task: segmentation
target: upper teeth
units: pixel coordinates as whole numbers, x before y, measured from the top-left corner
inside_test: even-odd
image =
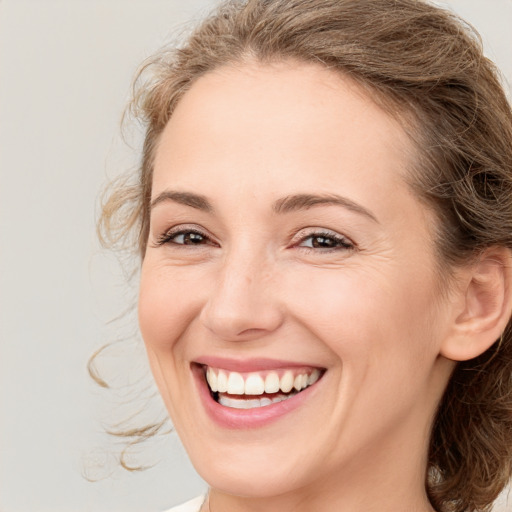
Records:
[[[315,383],[320,378],[320,372],[318,369],[297,371],[287,370],[280,377],[277,371],[263,372],[255,372],[244,374],[208,367],[206,375],[209,386],[213,392],[218,392],[236,395],[260,395],[266,393],[276,393],[280,391],[287,393],[293,389],[299,391]]]

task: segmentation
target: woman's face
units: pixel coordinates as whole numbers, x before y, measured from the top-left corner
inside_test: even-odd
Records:
[[[139,314],[152,371],[175,426],[197,470],[212,486],[237,495],[268,496],[326,485],[330,478],[356,487],[364,474],[365,478],[402,475],[404,483],[423,475],[431,420],[452,366],[438,354],[447,332],[451,313],[440,293],[434,253],[433,217],[404,182],[414,152],[399,124],[375,105],[358,86],[319,66],[293,63],[268,66],[253,64],[217,70],[199,79],[182,99],[160,139],[154,169],[150,233],[141,276]],[[295,384],[301,392],[289,392]]]

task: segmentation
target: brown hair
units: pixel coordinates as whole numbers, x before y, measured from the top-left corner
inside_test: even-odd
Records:
[[[144,256],[148,232],[153,160],[158,139],[181,97],[199,77],[216,68],[254,58],[262,63],[288,59],[319,63],[354,79],[380,104],[404,123],[417,149],[417,165],[411,172],[412,184],[419,197],[435,211],[439,219],[437,243],[441,264],[446,270],[491,246],[512,247],[512,113],[495,67],[484,55],[477,32],[451,13],[421,0],[232,0],[221,5],[179,48],[163,50],[146,64],[136,80],[133,112],[146,128],[140,173],[136,182],[116,182],[105,200],[99,226],[102,239],[113,246],[127,240]],[[476,359],[458,364],[439,407],[431,433],[426,488],[433,506],[441,512],[486,511],[512,476],[512,329],[510,321],[504,335],[485,353]]]

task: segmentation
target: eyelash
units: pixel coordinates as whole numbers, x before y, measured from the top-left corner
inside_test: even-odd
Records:
[[[157,238],[156,243],[157,246],[161,246],[168,243],[178,246],[193,245],[205,245],[203,244],[192,244],[176,243],[174,240],[177,236],[191,234],[201,236],[205,240],[212,240],[209,236],[197,229],[188,228],[186,229],[170,230],[164,233]]]
[[[351,250],[355,249],[355,245],[347,238],[341,235],[327,231],[318,231],[307,234],[300,239],[298,244],[294,244],[299,248],[308,252],[312,251],[326,253],[345,250]],[[300,245],[309,239],[326,239],[334,242],[334,247],[311,247]]]
[[[356,248],[355,244],[345,237],[329,231],[318,231],[309,233],[301,238],[298,242],[292,245],[297,247],[301,250],[307,252],[319,252],[326,253],[344,250],[352,250]],[[177,246],[190,246],[207,245],[203,243],[193,244],[178,243],[174,241],[179,235],[196,235],[201,237],[204,242],[210,242],[210,245],[216,245],[208,235],[201,231],[196,229],[188,228],[168,231],[159,236],[156,241],[156,246],[161,246],[167,244],[171,244]],[[334,242],[334,247],[310,247],[302,245],[307,239],[326,239]]]

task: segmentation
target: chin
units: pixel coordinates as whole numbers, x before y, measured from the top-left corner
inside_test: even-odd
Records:
[[[212,487],[227,494],[252,498],[268,498],[286,494],[294,491],[306,484],[302,480],[297,468],[287,467],[286,463],[279,464],[274,460],[267,458],[267,462],[256,461],[252,458],[246,457],[242,460],[236,461],[222,461],[218,460],[213,463],[205,463],[192,461],[201,477]]]

